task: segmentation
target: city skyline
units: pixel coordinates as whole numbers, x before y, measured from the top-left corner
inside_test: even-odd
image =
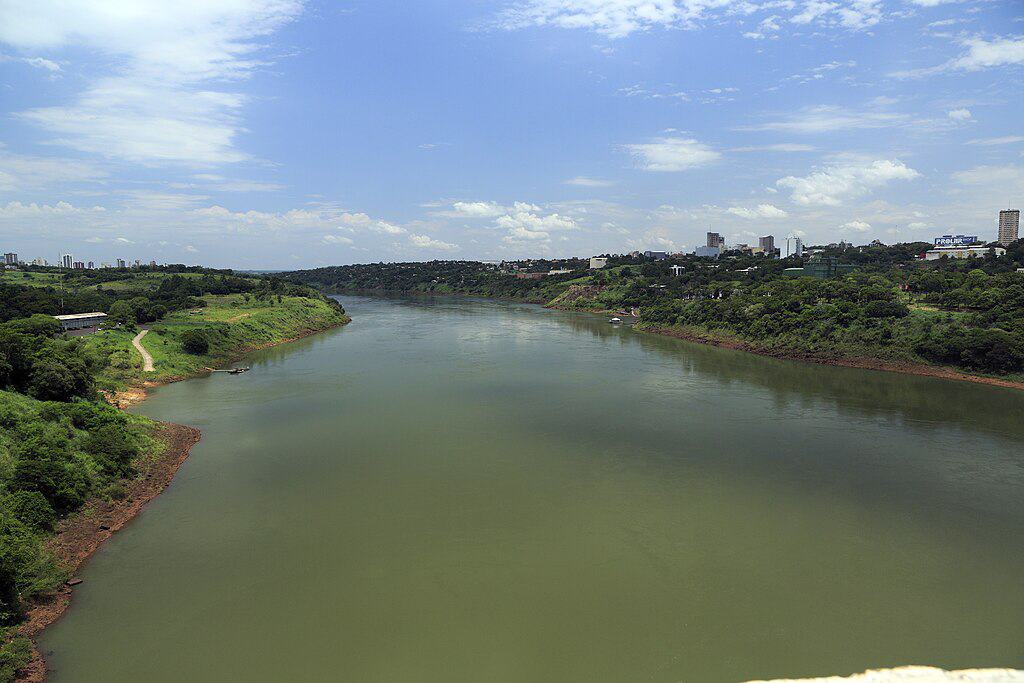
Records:
[[[9,3],[0,8],[0,68],[7,125],[0,139],[0,240],[39,255],[56,242],[96,260],[99,254],[131,250],[163,261],[243,268],[285,268],[383,260],[492,259],[646,250],[693,251],[710,227],[732,243],[755,242],[763,234],[800,236],[806,243],[846,240],[927,241],[940,234],[995,234],[997,210],[1020,205],[1024,195],[1024,141],[1018,115],[1024,53],[1020,4],[1011,0],[854,0],[778,3],[612,0],[486,0],[482,2],[350,2],[344,8],[322,2],[243,0],[229,5],[174,7],[142,1],[143,11],[99,10],[89,1]]]

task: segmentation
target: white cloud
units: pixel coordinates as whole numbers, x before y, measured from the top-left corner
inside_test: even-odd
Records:
[[[1000,66],[1024,63],[1024,38],[1018,37],[1014,38],[999,38],[988,42],[980,38],[964,40],[962,44],[969,48],[967,52],[952,62],[952,67],[971,71]]]
[[[1010,135],[998,137],[981,139],[974,139],[967,142],[966,144],[974,145],[991,146],[1015,144],[1017,143],[1024,142],[1024,136],[1020,135]]]
[[[87,208],[77,207],[65,201],[59,201],[52,205],[32,203],[26,204],[14,200],[0,207],[0,218],[17,218],[51,216],[65,216],[92,213],[101,213],[107,210],[103,207],[95,206]]]
[[[104,179],[108,175],[105,171],[92,164],[77,160],[54,157],[48,158],[4,153],[0,149],[0,192],[10,192],[41,188],[58,183],[71,183],[94,182]]]
[[[663,137],[648,143],[626,145],[625,147],[634,157],[640,168],[651,171],[670,172],[681,171],[706,165],[715,161],[722,156],[719,152],[694,139],[675,137]]]
[[[323,236],[322,241],[326,244],[333,244],[350,245],[354,243],[352,239],[347,237],[336,235],[329,234]]]
[[[508,243],[523,241],[533,241],[550,240],[552,232],[574,231],[580,228],[574,218],[556,213],[545,215],[538,214],[540,207],[524,203],[516,203],[512,212],[498,218],[495,222],[496,227],[507,230],[504,241]]]
[[[520,228],[534,232],[545,232],[567,230],[574,230],[579,227],[572,218],[563,216],[556,213],[545,216],[525,211],[519,211],[512,214],[503,216],[497,219],[496,224],[500,227],[510,229]]]
[[[965,108],[959,108],[948,111],[947,114],[948,118],[955,121],[965,121],[972,120],[973,116],[970,110]]]
[[[990,189],[998,187],[1020,191],[1024,190],[1024,168],[1011,165],[999,166],[980,166],[953,174],[953,179],[960,184],[978,186]]]
[[[736,207],[731,207],[727,209],[728,213],[747,219],[759,219],[780,218],[788,216],[787,212],[771,204],[761,204],[754,208]]]
[[[790,143],[779,143],[756,146],[749,146],[734,148],[729,151],[739,152],[771,151],[791,153],[792,152],[809,152],[816,149],[813,145]]]
[[[494,202],[460,202],[453,203],[452,207],[455,213],[463,216],[477,218],[487,218],[499,216],[506,212],[506,208]]]
[[[231,2],[165,2],[161,0],[136,0],[130,3],[96,2],[89,0],[36,0],[0,3],[0,41],[20,49],[57,50],[73,47],[95,51],[115,60],[117,71],[96,79],[68,105],[37,108],[21,113],[21,117],[55,134],[56,142],[84,152],[136,162],[170,162],[197,166],[236,162],[248,157],[234,146],[241,127],[239,115],[246,98],[239,94],[209,89],[209,83],[244,77],[260,64],[256,40],[269,34],[299,13],[301,0],[235,0]]]
[[[851,110],[831,105],[819,105],[806,108],[781,120],[750,126],[741,127],[740,130],[757,130],[780,131],[810,134],[823,133],[851,129],[868,129],[888,127],[905,123],[908,118],[904,115],[890,112],[873,110]]]
[[[863,233],[871,231],[871,225],[865,221],[857,220],[850,221],[840,226],[840,230]]]
[[[636,32],[659,28],[695,28],[704,21],[714,18],[725,20],[731,16],[742,16],[767,8],[782,12],[791,11],[790,21],[799,24],[817,23],[857,30],[877,24],[881,17],[880,0],[840,0],[836,2],[808,0],[799,5],[793,0],[780,0],[759,6],[747,0],[521,0],[498,16],[497,25],[509,31],[533,26],[591,30],[612,38],[621,38]],[[746,36],[760,38],[779,28],[780,16],[774,15],[763,21],[758,32],[747,32]]]
[[[981,38],[971,38],[960,41],[961,45],[968,49],[963,54],[942,64],[936,66],[896,72],[890,75],[897,78],[916,78],[949,71],[974,71],[1005,66],[1024,64],[1024,37],[1001,37],[989,41]]]
[[[788,176],[776,181],[777,186],[791,190],[791,197],[797,204],[833,206],[840,205],[844,200],[864,195],[895,180],[913,180],[921,175],[898,160],[877,160],[873,161],[853,160],[843,160],[803,177]]]
[[[609,187],[615,184],[613,181],[595,178],[580,176],[565,181],[565,184],[574,186],[585,187]]]
[[[458,245],[437,240],[425,235],[410,234],[409,237],[409,242],[413,245],[419,248],[446,251],[458,250]]]

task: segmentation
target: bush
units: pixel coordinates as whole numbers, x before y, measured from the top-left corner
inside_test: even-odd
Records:
[[[37,491],[26,491],[22,490],[11,494],[5,498],[4,505],[16,519],[33,529],[37,531],[52,531],[57,521],[57,515],[53,508],[43,495]]]
[[[205,333],[200,330],[187,330],[181,334],[182,349],[187,353],[194,355],[204,355],[208,353],[209,349],[209,341]]]
[[[5,682],[15,680],[19,670],[29,663],[31,655],[31,642],[27,637],[21,636],[8,637],[6,633],[0,633],[0,681]]]

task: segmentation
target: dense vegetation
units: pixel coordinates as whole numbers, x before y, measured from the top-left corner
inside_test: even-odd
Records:
[[[6,274],[0,281],[0,681],[11,680],[28,659],[31,645],[14,631],[29,600],[60,585],[68,577],[44,546],[60,519],[82,508],[89,500],[123,497],[127,480],[136,475],[139,462],[158,453],[163,445],[152,437],[153,423],[110,406],[100,392],[112,392],[143,380],[140,355],[130,346],[138,324],[146,323],[151,331],[144,340],[158,368],[145,379],[185,376],[253,349],[329,327],[347,320],[340,305],[309,286],[272,279],[190,269],[186,272],[61,272],[36,270]],[[107,330],[80,337],[66,337],[54,313],[94,311],[108,312]]]
[[[1011,245],[1004,257],[924,262],[916,257],[930,246],[925,243],[849,247],[845,245],[819,248],[819,256],[857,265],[855,273],[834,280],[787,276],[783,271],[803,264],[795,257],[777,260],[731,252],[717,262],[687,256],[658,261],[632,256],[611,257],[607,268],[591,272],[583,261],[570,262],[573,274],[523,281],[506,272],[513,264],[497,266],[468,262],[435,262],[420,264],[377,264],[328,268],[287,274],[292,281],[310,283],[334,291],[372,290],[475,294],[544,301],[559,307],[587,310],[640,311],[640,327],[688,329],[706,335],[734,337],[752,348],[826,358],[869,357],[949,365],[980,373],[1014,376],[1024,372],[1024,275],[1015,271],[1024,266],[1024,240]],[[684,266],[683,273],[673,275],[672,265]],[[531,264],[515,264],[526,270]]]
[[[535,260],[516,264],[518,271],[496,265],[469,261],[434,261],[422,263],[383,263],[363,265],[336,266],[290,273],[285,276],[290,281],[311,284],[330,292],[412,292],[430,294],[462,294],[525,300],[535,302],[546,302],[565,289],[564,283],[573,278],[573,274],[547,276],[535,279],[517,276],[517,274],[544,273],[555,269],[586,270],[586,263],[577,258],[559,261]]]
[[[109,313],[112,307],[129,307],[137,322],[144,323],[160,319],[169,312],[202,306],[204,295],[222,295],[238,293],[251,293],[256,295],[317,296],[307,288],[272,278],[240,277],[228,271],[197,271],[185,273],[134,273],[120,270],[53,272],[24,271],[6,274],[0,281],[0,322],[38,314],[80,313],[97,311]]]

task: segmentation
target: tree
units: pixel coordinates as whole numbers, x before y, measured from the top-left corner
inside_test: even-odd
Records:
[[[206,335],[200,330],[186,330],[181,335],[182,348],[187,353],[195,355],[205,355],[209,350],[209,341]]]
[[[136,321],[136,316],[134,310],[128,301],[120,300],[111,305],[108,311],[108,318],[111,322],[122,325],[126,327],[134,328]]]
[[[69,401],[76,396],[86,398],[92,395],[94,387],[92,377],[82,359],[74,356],[66,355],[49,355],[36,359],[33,364],[29,384],[29,394],[40,400]]]

